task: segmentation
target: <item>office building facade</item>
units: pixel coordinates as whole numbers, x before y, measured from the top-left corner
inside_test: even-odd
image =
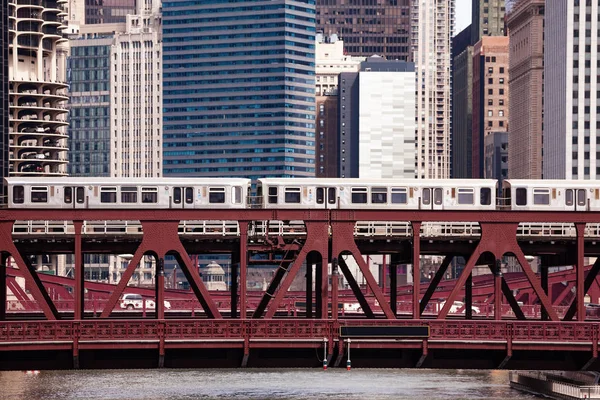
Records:
[[[508,80],[508,37],[483,37],[473,48],[473,82],[472,133],[472,178],[483,178],[485,171],[484,161],[485,157],[485,150],[484,145],[486,136],[493,132],[508,132],[508,97],[509,93]]]
[[[163,168],[165,176],[234,176],[254,179],[265,176],[282,177],[307,177],[315,175],[315,9],[313,1],[276,0],[269,2],[238,1],[234,3],[218,0],[209,3],[183,0],[166,0],[162,2],[164,58],[163,70],[164,98],[164,161]]]
[[[136,12],[136,0],[89,0],[85,0],[85,24],[96,24],[119,23],[125,23],[127,15],[134,15]],[[145,0],[138,0],[137,1],[141,2]]]
[[[391,60],[411,61],[413,56],[410,45],[411,13],[411,0],[372,1],[366,0],[317,0],[316,6],[317,20],[317,30],[326,35],[337,34],[344,40],[348,54],[355,56],[369,57],[373,55],[379,55]]]
[[[8,2],[3,2],[0,6],[0,83],[0,126],[3,133],[0,137],[0,172],[2,178],[8,176],[9,168],[9,73],[9,25],[9,11]],[[0,185],[0,203],[4,201],[5,190],[4,185]]]
[[[545,0],[523,0],[514,4],[511,12],[507,14],[507,24],[509,32],[509,102],[510,112],[509,119],[510,133],[508,138],[510,151],[509,164],[509,178],[524,179],[542,179],[542,141],[544,50],[544,22]]]
[[[475,43],[485,36],[505,36],[506,34],[505,24],[506,0],[472,0],[472,22],[471,26],[473,43]]]
[[[600,70],[600,61],[598,55],[599,33],[598,29],[600,16],[598,2],[587,2],[576,0],[546,0],[544,42],[544,102],[543,175],[544,179],[598,179],[600,175],[600,139],[597,132],[600,127],[600,90],[598,90],[598,74]]]

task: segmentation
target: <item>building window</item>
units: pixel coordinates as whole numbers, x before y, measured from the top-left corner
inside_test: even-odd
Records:
[[[503,110],[499,110],[498,115],[501,117],[505,116],[504,115],[504,111]]]

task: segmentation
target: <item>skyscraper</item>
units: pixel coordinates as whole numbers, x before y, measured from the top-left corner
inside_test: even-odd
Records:
[[[317,30],[327,35],[338,34],[344,41],[348,55],[368,57],[374,55],[379,55],[391,60],[411,61],[413,56],[410,43],[411,15],[411,0],[370,1],[366,0],[317,0]]]
[[[454,0],[442,1],[426,0],[413,3],[411,23],[411,50],[413,50],[417,84],[417,94],[416,103],[417,107],[416,130],[417,165],[416,164],[417,177],[424,178],[450,178],[450,152],[451,82],[450,69],[451,41],[454,25]]]
[[[9,25],[8,1],[0,3],[0,127],[2,134],[0,138],[0,177],[4,177],[8,176],[9,168],[9,73],[9,26],[14,32],[14,26]],[[0,199],[4,199],[4,184],[0,185]]]
[[[119,23],[126,23],[126,15],[132,15],[136,13],[136,0],[87,0],[85,4],[85,24],[96,24]],[[139,0],[137,1],[141,2],[144,0]]]
[[[63,7],[66,0],[53,1],[32,0],[24,2],[13,0],[8,0],[9,20],[9,55],[8,55],[10,111],[10,150],[9,176],[51,175],[56,176],[66,175],[67,153],[65,128],[67,124],[66,95],[67,86],[64,80],[60,57],[63,53],[59,51],[61,44],[66,41],[61,32],[64,27],[61,16],[65,15]]]
[[[598,179],[600,175],[600,139],[598,135],[600,127],[600,94],[598,78],[600,63],[598,47],[600,33],[597,29],[600,17],[598,3],[575,0],[546,0],[544,42],[544,108],[543,177],[547,179]]]
[[[163,0],[164,154],[164,176],[233,176],[255,178],[266,176],[287,177],[315,175],[315,9],[312,0],[277,0],[266,2],[217,0],[209,2],[181,0]]]
[[[521,0],[515,4],[511,11],[507,15],[507,23],[510,38],[509,93],[509,102],[510,112],[509,119],[510,133],[508,137],[510,153],[509,162],[509,177],[520,179],[542,179],[542,141],[544,44],[544,20],[545,0]]]
[[[473,44],[479,40],[484,36],[506,36],[505,24],[506,0],[472,0],[472,22],[471,26],[472,32],[472,38]]]

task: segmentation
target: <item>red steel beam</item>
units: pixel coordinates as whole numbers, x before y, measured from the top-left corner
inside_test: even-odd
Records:
[[[3,252],[0,255],[0,302],[2,305],[0,308],[0,321],[6,320],[7,296],[7,283],[6,262],[8,257],[7,253]]]
[[[588,291],[596,280],[596,276],[600,270],[600,258],[597,258],[591,269],[589,271],[585,279],[584,286],[584,296]],[[577,311],[575,299],[571,303],[568,310],[565,315],[563,319],[565,321],[570,321],[573,317]]]
[[[109,298],[106,304],[104,309],[101,314],[101,318],[108,318],[112,312],[116,305],[121,295],[126,287],[134,272],[137,266],[140,262],[146,250],[143,240],[130,260],[126,269],[122,274],[119,282]]]
[[[413,242],[413,251],[412,255],[413,271],[413,287],[412,310],[413,319],[420,319],[420,280],[421,276],[420,271],[420,234],[421,222],[412,221],[411,226],[412,224]]]
[[[338,261],[339,266],[355,296],[367,318],[376,318],[366,298],[362,292],[360,287],[346,263],[343,257],[340,257]]]
[[[74,253],[74,297],[75,301],[74,312],[74,320],[82,320],[84,313],[84,293],[85,289],[84,276],[84,267],[82,251],[82,241],[81,234],[83,223],[81,220],[73,221],[75,233],[74,246],[75,244]]]
[[[584,288],[584,256],[585,258],[584,245],[585,223],[577,223],[575,224],[577,235],[577,252],[576,275],[576,305],[577,321],[584,321],[586,314],[584,302],[585,289]]]

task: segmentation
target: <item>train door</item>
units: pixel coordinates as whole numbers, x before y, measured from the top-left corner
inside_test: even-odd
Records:
[[[79,208],[88,208],[88,197],[85,186],[76,186],[72,187],[64,187],[64,196],[63,200],[66,207]]]
[[[443,192],[444,194],[443,188],[437,187],[430,188],[423,188],[421,196],[421,209],[443,209]]]
[[[337,208],[338,204],[337,189],[334,187],[316,187],[316,208]]]
[[[582,211],[586,211],[588,209],[587,204],[587,191],[584,189],[565,189],[565,205],[568,210]]]
[[[194,187],[173,187],[173,190],[171,200],[171,208],[194,208]]]

